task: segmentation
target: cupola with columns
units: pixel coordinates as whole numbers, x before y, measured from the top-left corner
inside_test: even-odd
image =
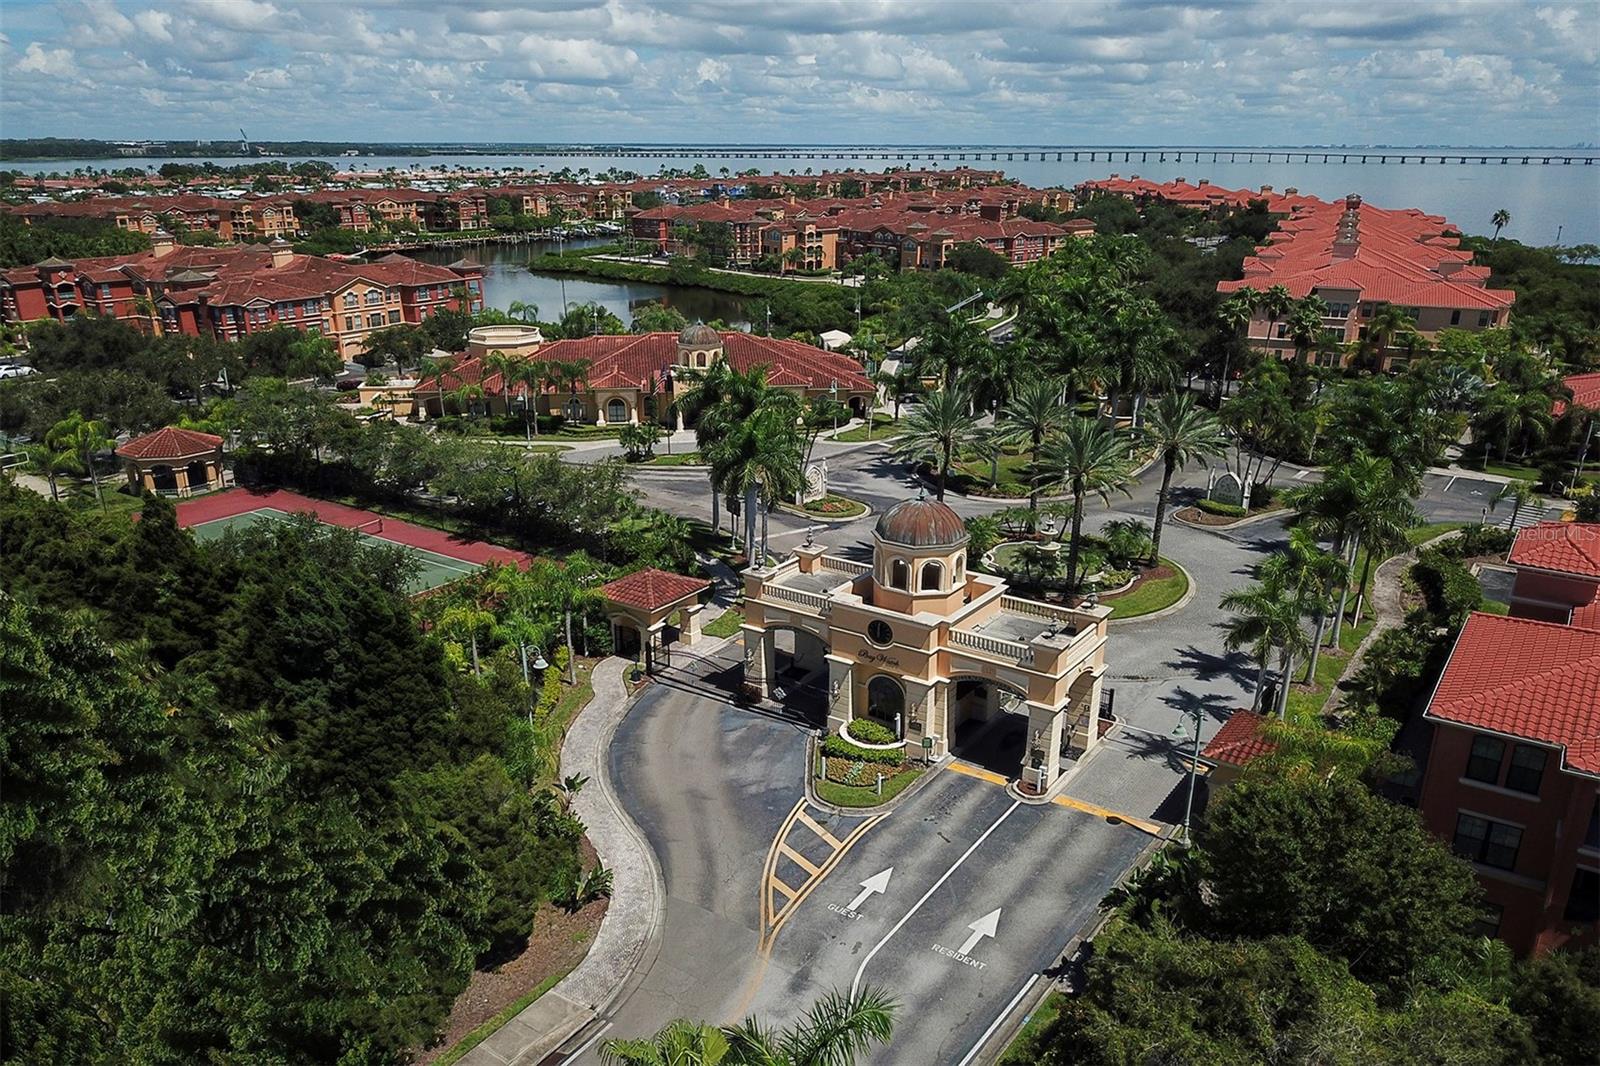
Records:
[[[873,604],[908,615],[923,611],[945,613],[964,602],[966,595],[968,533],[961,518],[946,504],[919,494],[918,498],[901,502],[880,517],[874,529]]]

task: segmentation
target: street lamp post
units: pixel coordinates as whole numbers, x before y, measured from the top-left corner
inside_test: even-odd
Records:
[[[519,648],[521,659],[521,667],[525,684],[531,686],[530,668],[542,674],[550,665],[544,658],[537,644],[532,647],[534,658],[531,664],[528,657],[529,645],[519,642]],[[533,708],[536,701],[530,691],[527,709],[528,721],[531,728],[534,724]]]
[[[1183,830],[1183,842],[1186,847],[1191,844],[1190,829],[1199,763],[1202,711],[1198,707],[1184,713],[1193,720],[1193,743],[1185,812],[1182,826]],[[1172,732],[1172,737],[1181,738],[1189,735],[1181,719]]]

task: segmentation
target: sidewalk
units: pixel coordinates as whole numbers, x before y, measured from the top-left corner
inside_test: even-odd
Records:
[[[655,855],[640,830],[618,803],[608,777],[606,754],[613,734],[630,704],[623,677],[631,663],[614,655],[597,664],[593,676],[594,697],[569,730],[561,754],[561,774],[585,774],[590,784],[575,797],[574,806],[603,865],[614,873],[613,891],[608,911],[588,955],[570,974],[459,1060],[466,1066],[533,1066],[591,1021],[616,998],[656,944],[664,906],[664,886]]]

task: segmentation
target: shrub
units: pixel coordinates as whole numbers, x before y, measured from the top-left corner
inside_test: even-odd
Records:
[[[1476,525],[1463,528],[1458,536],[1442,543],[1435,550],[1452,559],[1474,558],[1479,556],[1502,554],[1509,550],[1515,535],[1511,531],[1485,525]]]
[[[1110,559],[1119,564],[1123,564],[1146,559],[1152,550],[1153,544],[1150,527],[1144,522],[1133,519],[1112,521],[1103,528],[1102,534]]]
[[[1429,549],[1419,553],[1418,560],[1413,569],[1413,576],[1427,604],[1428,611],[1447,625],[1460,625],[1470,612],[1481,608],[1484,600],[1481,585],[1465,566],[1437,550]]]
[[[1217,516],[1241,518],[1246,516],[1247,512],[1242,506],[1229,504],[1209,499],[1200,499],[1197,503],[1197,507],[1203,512]]]
[[[853,759],[858,761],[898,766],[904,761],[903,752],[898,749],[891,751],[881,751],[862,748],[836,735],[832,735],[825,739],[822,748],[823,754],[830,758],[842,758]]]
[[[1576,498],[1576,519],[1581,522],[1600,522],[1600,489],[1596,489]]]
[[[1277,501],[1278,489],[1266,483],[1258,482],[1253,485],[1250,499],[1252,509],[1263,509],[1272,505]]]
[[[1103,572],[1098,583],[1101,588],[1108,589],[1117,589],[1131,581],[1134,575],[1132,569],[1111,569]]]
[[[870,719],[854,719],[848,724],[847,731],[852,738],[866,744],[884,745],[893,743],[896,739],[894,731],[884,725]]]

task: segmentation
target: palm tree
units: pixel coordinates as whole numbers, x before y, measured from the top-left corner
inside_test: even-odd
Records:
[[[1076,417],[1069,421],[1061,433],[1047,441],[1041,458],[1039,475],[1050,484],[1066,487],[1074,500],[1067,577],[1070,586],[1075,588],[1079,585],[1078,564],[1081,553],[1082,526],[1085,498],[1090,493],[1096,494],[1109,506],[1111,492],[1122,489],[1131,472],[1127,443],[1124,436],[1097,419]]]
[[[1521,441],[1525,454],[1530,442],[1542,442],[1554,424],[1549,394],[1537,389],[1520,389],[1515,383],[1503,382],[1491,388],[1480,407],[1474,433],[1481,433],[1484,440],[1484,461],[1486,466],[1496,436],[1500,440],[1502,462],[1507,459],[1513,441]]]
[[[852,994],[828,993],[812,1005],[798,1023],[776,1032],[752,1018],[722,1029],[685,1019],[673,1021],[650,1038],[639,1040],[611,1040],[602,1045],[601,1060],[608,1066],[852,1066],[875,1045],[888,1043],[899,1007],[884,991],[868,986]]]
[[[1314,534],[1306,527],[1298,527],[1291,530],[1287,548],[1273,555],[1260,569],[1264,579],[1277,581],[1293,589],[1306,600],[1315,616],[1314,634],[1311,644],[1305,683],[1314,681],[1323,633],[1332,606],[1331,595],[1344,578],[1345,569],[1337,555],[1321,548]]]
[[[1502,208],[1495,211],[1491,217],[1491,222],[1494,227],[1493,239],[1498,240],[1500,232],[1504,227],[1510,223],[1512,217],[1506,209]]]
[[[997,426],[1013,443],[1028,442],[1031,468],[1037,466],[1042,445],[1046,438],[1063,427],[1070,416],[1070,410],[1060,402],[1062,382],[1052,377],[1040,376],[1026,380],[1018,387],[1010,400],[998,413]],[[1030,510],[1037,512],[1040,492],[1036,481],[1030,489]]]
[[[1521,510],[1526,506],[1537,507],[1542,506],[1542,501],[1535,491],[1532,482],[1525,480],[1511,480],[1503,485],[1490,502],[1490,511],[1496,510],[1499,503],[1505,500],[1511,500],[1513,508],[1509,526],[1515,531]]]
[[[955,382],[957,374],[970,368],[982,358],[982,349],[990,345],[989,339],[977,325],[964,318],[951,318],[934,326],[928,331],[917,351],[918,363],[924,371],[931,365],[937,366],[940,385],[947,388]]]
[[[706,459],[720,472],[719,482],[732,492],[744,495],[745,547],[747,559],[756,561],[755,525],[757,504],[761,505],[760,559],[765,560],[767,543],[767,518],[779,499],[791,497],[803,486],[804,441],[795,428],[799,405],[790,393],[769,389],[751,414],[730,426],[730,432],[713,446]]]
[[[485,390],[481,384],[474,382],[464,382],[449,393],[450,398],[457,404],[469,419],[477,417],[477,403],[485,398]]]
[[[1320,296],[1310,295],[1296,303],[1290,314],[1287,333],[1294,344],[1297,362],[1304,363],[1307,351],[1315,346],[1325,329],[1322,319],[1328,315],[1329,308]]]
[[[539,311],[538,305],[530,301],[514,300],[508,304],[508,313],[526,323],[537,322]]]
[[[766,384],[765,367],[757,366],[741,373],[724,360],[717,360],[708,369],[684,372],[683,380],[688,387],[674,399],[674,406],[683,418],[694,423],[697,447],[708,464],[708,474],[712,494],[711,523],[714,532],[720,528],[720,500],[725,470],[712,458],[736,427],[751,416],[761,406],[769,391]]]
[[[1403,482],[1388,460],[1376,459],[1372,475],[1353,477],[1354,490],[1347,527],[1357,543],[1365,548],[1352,623],[1359,626],[1365,594],[1374,560],[1408,545],[1407,532],[1421,523],[1421,518]]]
[[[1293,649],[1279,653],[1283,661],[1304,650],[1305,635],[1302,625],[1303,602],[1277,582],[1265,580],[1249,586],[1231,591],[1222,598],[1220,605],[1234,615],[1224,625],[1224,646],[1230,650],[1249,648],[1258,665],[1258,673],[1251,710],[1260,711],[1267,666],[1273,649]],[[1281,691],[1286,695],[1288,672],[1285,668]],[[1280,698],[1280,705],[1286,710],[1286,702]]]
[[[1099,352],[1098,368],[1111,377],[1107,393],[1110,420],[1114,426],[1121,397],[1129,393],[1134,395],[1129,424],[1136,429],[1140,421],[1143,397],[1150,389],[1170,385],[1178,375],[1172,352],[1175,335],[1165,313],[1150,301],[1131,301],[1113,312],[1107,327],[1106,347]]]
[[[1234,292],[1220,304],[1217,313],[1219,322],[1227,329],[1230,341],[1244,332],[1254,314],[1260,293],[1252,288],[1245,287]],[[1226,398],[1229,386],[1229,358],[1232,343],[1224,345],[1224,353],[1217,393],[1218,402]]]
[[[1296,301],[1285,285],[1278,284],[1260,293],[1255,297],[1255,307],[1266,312],[1268,316],[1268,327],[1267,336],[1269,344],[1275,336],[1275,326],[1278,319],[1291,311]]]
[[[1170,484],[1174,473],[1196,460],[1225,453],[1228,443],[1220,419],[1196,404],[1192,392],[1174,392],[1164,395],[1144,422],[1142,432],[1147,442],[1153,446],[1163,462],[1163,474],[1154,521],[1150,566],[1158,565],[1162,532],[1169,501]]]
[[[105,506],[99,481],[93,466],[94,455],[112,447],[114,443],[109,436],[105,423],[87,418],[75,411],[66,418],[56,423],[45,435],[45,445],[52,450],[72,454],[92,483],[96,499],[104,512]]]
[[[59,502],[58,479],[61,475],[71,472],[79,468],[79,459],[70,451],[57,449],[43,443],[28,446],[27,453],[30,466],[35,473],[47,478],[53,502]]]
[[[874,383],[885,390],[893,405],[893,421],[899,423],[903,397],[914,390],[920,380],[914,368],[902,361],[897,363],[895,369],[891,371],[880,368],[873,378]]]
[[[969,412],[969,393],[957,383],[927,395],[907,420],[905,432],[894,442],[893,449],[895,456],[914,462],[927,462],[933,465],[937,473],[936,498],[943,502],[949,470],[956,456],[974,444],[978,432]]]
[[[1415,322],[1409,313],[1397,305],[1385,303],[1375,311],[1366,328],[1365,347],[1375,370],[1382,370],[1387,350],[1392,347],[1414,347]]]

